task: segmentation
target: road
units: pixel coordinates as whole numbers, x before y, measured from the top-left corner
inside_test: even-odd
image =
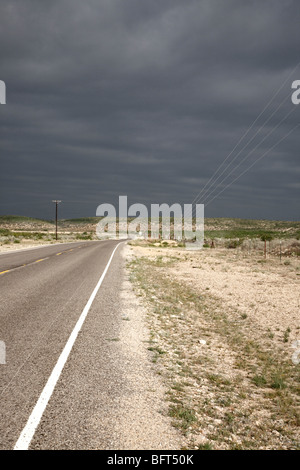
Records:
[[[6,364],[0,364],[0,396],[1,402],[0,449],[13,449],[26,425],[66,345],[102,275],[102,283],[89,307],[88,312],[52,393],[30,441],[29,449],[80,449],[107,448],[109,444],[105,428],[108,424],[109,408],[104,399],[109,394],[117,395],[122,385],[122,372],[114,360],[114,352],[111,348],[118,336],[120,321],[118,293],[122,267],[120,261],[121,244],[111,256],[119,241],[108,240],[55,245],[0,255],[0,340],[6,343]],[[102,419],[102,432],[99,433],[99,423]],[[105,272],[110,258],[111,263]]]

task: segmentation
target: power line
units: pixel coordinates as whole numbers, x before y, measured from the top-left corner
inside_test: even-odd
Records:
[[[263,109],[256,118],[248,129],[242,136],[234,147],[214,173],[212,176],[202,189],[194,199],[192,202],[192,206],[196,201],[199,201],[199,199],[203,192],[210,183],[212,183],[211,184],[210,188],[215,182],[211,182],[215,177],[219,171],[230,157],[238,146],[241,141],[246,137],[255,124],[265,111],[271,104],[274,100],[278,94],[299,66],[300,62],[298,62],[294,69],[293,69],[273,96],[265,106]]]
[[[271,135],[272,135],[275,130],[288,118],[290,114],[294,112],[296,108],[292,108],[286,115],[275,127],[271,129],[271,130],[254,148],[246,154],[246,156],[241,160],[239,162],[218,184],[210,193],[205,199],[209,199],[209,198],[218,187],[238,168],[239,168],[242,163],[247,160],[252,153]]]
[[[265,126],[279,109],[280,109],[283,103],[289,98],[290,98],[290,93],[278,106],[269,117],[261,126],[252,137],[239,151],[218,177],[215,180],[212,184],[205,192],[202,197],[204,197],[208,193],[209,193],[212,187],[226,171],[231,165],[238,157],[244,149],[248,147],[248,146]],[[264,138],[259,144],[258,143],[254,149],[254,150],[266,139]],[[220,183],[210,192],[213,193],[216,190]],[[275,127],[273,130],[277,129]]]
[[[288,112],[274,128],[272,128],[270,132],[251,150],[250,150],[242,160],[238,162],[238,164],[233,168],[231,170],[217,185],[217,186],[205,197],[204,202],[207,207],[208,203],[206,201],[217,189],[222,183],[226,181],[235,170],[240,167],[241,164],[246,161],[253,152],[272,134],[296,109],[295,107]],[[230,183],[221,191],[216,195],[220,194],[235,181],[236,181],[237,178]],[[214,196],[209,202],[209,203],[216,198]],[[192,207],[192,215],[194,212],[195,208]],[[259,157],[255,162],[261,159]],[[238,177],[242,176],[245,172],[244,172]],[[290,134],[290,132],[286,135],[286,136]],[[281,140],[277,142],[281,142]],[[251,167],[253,166],[252,164]]]
[[[272,150],[284,140],[298,127],[300,126],[299,122],[297,125],[292,128],[289,132],[278,141],[269,149],[265,152],[258,158],[247,168],[239,175],[224,188],[216,195],[209,201],[206,203],[206,207],[209,204],[216,198],[224,191],[233,184],[233,183],[247,172],[260,160]]]

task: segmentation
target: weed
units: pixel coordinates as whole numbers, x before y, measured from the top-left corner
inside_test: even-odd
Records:
[[[212,450],[213,448],[211,443],[209,442],[205,442],[207,443],[199,444],[198,446],[198,450]]]
[[[288,342],[289,338],[289,335],[291,331],[292,330],[288,327],[284,334],[284,336],[283,340],[285,343]]]
[[[180,427],[185,430],[193,423],[197,421],[197,419],[194,410],[190,409],[186,407],[181,404],[172,404],[169,408],[169,416],[176,419],[177,420]]]
[[[265,377],[261,375],[256,375],[252,378],[252,382],[258,387],[265,387],[267,383],[267,381]]]
[[[272,376],[271,388],[279,390],[282,390],[286,388],[286,384],[284,380],[284,378],[281,373],[278,372]]]

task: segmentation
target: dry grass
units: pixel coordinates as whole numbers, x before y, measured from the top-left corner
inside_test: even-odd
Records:
[[[132,247],[136,259],[130,263],[131,279],[137,292],[144,300],[147,307],[150,331],[149,348],[152,353],[153,366],[167,384],[168,392],[169,413],[175,426],[181,430],[188,448],[209,449],[299,449],[299,392],[300,370],[291,360],[291,343],[299,334],[299,306],[296,299],[298,283],[297,266],[293,260],[289,267],[269,260],[265,263],[257,263],[258,259],[238,258],[229,250],[211,250],[192,253],[176,248],[166,248]],[[278,298],[270,293],[270,302],[273,306],[274,313],[265,321],[265,297],[255,297],[257,276],[262,276],[266,285],[275,279],[280,279],[284,289],[279,292]],[[282,313],[283,321],[278,321],[280,313],[274,314],[281,305],[281,298],[289,294],[291,302]],[[242,277],[245,283],[244,289],[252,292],[252,301],[240,291]],[[228,287],[219,288],[227,282]]]

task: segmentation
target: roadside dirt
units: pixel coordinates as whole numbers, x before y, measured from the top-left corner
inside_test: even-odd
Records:
[[[166,389],[163,383],[155,373],[151,363],[151,354],[148,349],[149,343],[149,330],[146,319],[147,313],[139,298],[135,294],[127,272],[123,280],[120,295],[122,307],[122,327],[120,331],[119,344],[121,348],[121,361],[124,374],[129,384],[130,393],[124,393],[120,402],[115,420],[115,432],[118,443],[118,448],[124,450],[172,450],[181,449],[184,442],[179,432],[171,426],[171,421],[167,414],[167,405],[164,399]],[[125,264],[133,258],[127,245],[122,250],[122,254]]]
[[[296,258],[280,260],[250,256],[237,250],[208,249],[192,252],[174,247],[165,248],[141,246],[133,243],[131,249],[135,261],[131,264],[132,280],[138,294],[142,296],[148,315],[148,323],[151,333],[154,366],[168,388],[166,396],[174,426],[180,429],[189,448],[238,449],[297,449],[300,444],[299,426],[300,422],[300,368],[291,360],[296,351],[295,344],[300,338],[300,294],[299,285],[300,261]]]
[[[26,241],[24,241],[18,244],[11,243],[7,244],[0,245],[0,253],[5,253],[9,252],[23,249],[27,249],[46,245],[53,244],[53,242],[49,242],[47,243],[44,241],[39,241],[33,242],[30,240]]]

